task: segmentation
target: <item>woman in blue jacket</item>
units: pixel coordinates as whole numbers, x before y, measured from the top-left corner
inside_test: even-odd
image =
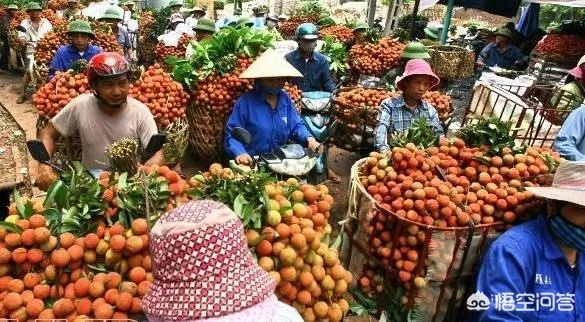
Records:
[[[240,78],[256,79],[255,89],[243,95],[236,102],[225,129],[224,146],[228,156],[239,164],[249,165],[252,161],[251,156],[274,151],[280,146],[291,141],[305,145],[312,149],[316,149],[319,145],[315,138],[310,134],[298,113],[290,97],[283,89],[285,82],[291,77],[302,77],[302,75],[277,52],[273,50],[269,50],[262,55],[240,75]],[[252,139],[250,144],[246,145],[233,136],[233,129],[237,127],[242,127],[250,132]]]

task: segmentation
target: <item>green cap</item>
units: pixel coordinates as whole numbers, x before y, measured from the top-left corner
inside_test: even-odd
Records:
[[[357,31],[365,31],[369,29],[369,25],[366,23],[362,23],[364,22],[360,23],[353,29],[354,34]]]
[[[193,29],[193,30],[198,31],[198,30],[203,31],[205,31],[213,33],[216,31],[215,24],[216,23],[212,20],[207,18],[202,18],[198,20],[197,24]]]
[[[26,11],[41,11],[43,10],[41,6],[36,2],[31,2],[27,4]]]
[[[94,36],[95,36],[91,28],[91,26],[89,22],[81,20],[74,20],[76,21],[72,21],[69,25],[69,28],[67,32],[68,36],[74,33],[81,33],[88,34],[93,37]]]
[[[263,6],[259,6],[261,7],[256,7],[252,8],[252,12],[257,15],[258,14],[264,14],[268,13],[268,10]]]
[[[106,19],[123,20],[123,18],[121,14],[117,8],[110,8],[106,10],[103,16],[98,19],[99,20]]]
[[[183,6],[183,2],[179,0],[170,0],[168,6],[168,7]]]
[[[504,36],[510,39],[514,37],[513,36],[511,32],[508,28],[500,28],[499,30],[495,32],[495,36],[496,35]]]
[[[242,13],[242,9],[240,8],[235,8],[234,11],[234,15],[241,15]]]
[[[130,0],[125,2],[122,4],[126,6],[131,5],[135,5],[134,1]]]
[[[321,16],[317,22],[317,25],[321,27],[326,27],[336,25],[336,23],[331,17],[327,16]]]
[[[429,26],[431,27],[426,27],[424,30],[425,33],[430,39],[437,40],[439,39],[439,34],[438,36],[439,31],[437,27],[433,26]]]
[[[430,59],[431,57],[428,53],[425,45],[420,42],[411,42],[409,43],[408,43],[403,52],[401,55],[401,58],[412,59]]]
[[[239,19],[238,18],[236,25],[238,27],[245,26],[243,25],[250,27],[254,26],[254,24],[249,18],[243,17]]]
[[[67,3],[78,3],[78,0],[67,0]]]
[[[11,4],[7,6],[7,9],[10,10],[18,10],[18,6],[15,4]]]

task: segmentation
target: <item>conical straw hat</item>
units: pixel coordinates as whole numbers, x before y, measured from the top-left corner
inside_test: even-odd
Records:
[[[243,72],[240,76],[240,78],[266,78],[289,77],[304,77],[296,68],[286,61],[282,54],[272,49],[269,49],[264,53]]]

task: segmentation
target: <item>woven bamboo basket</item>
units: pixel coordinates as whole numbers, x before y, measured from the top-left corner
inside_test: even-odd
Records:
[[[139,39],[137,47],[137,52],[139,64],[146,66],[149,66],[155,63],[156,58],[156,54],[155,50],[157,43],[156,38],[155,40],[147,39]]]
[[[451,46],[437,46],[429,48],[429,53],[431,57],[430,63],[433,68],[435,73],[441,78],[450,79],[463,78],[471,76],[473,73],[475,58],[474,53],[461,47]]]
[[[186,116],[187,122],[189,126],[189,139],[197,156],[205,160],[217,160],[222,151],[222,143],[225,124],[228,116],[213,110],[207,106],[199,106],[191,102],[187,109]]]
[[[65,138],[59,135],[55,142],[55,152],[53,155],[53,161],[60,165],[65,165],[73,161],[80,161],[82,156],[82,147],[81,140],[79,134],[77,134],[69,138]],[[48,123],[49,119],[45,117],[39,116],[36,126],[37,132],[37,137],[40,137],[41,132]]]
[[[23,43],[20,39],[16,30],[9,30],[8,33],[8,39],[9,47],[13,49],[17,54],[21,54],[24,55],[26,48],[26,43]]]

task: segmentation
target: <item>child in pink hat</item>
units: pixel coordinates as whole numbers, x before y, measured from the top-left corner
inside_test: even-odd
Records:
[[[208,200],[190,202],[164,214],[153,227],[149,235],[153,264],[154,281],[149,292],[142,300],[142,308],[150,322],[182,321],[217,322],[249,322],[278,321],[303,322],[302,318],[294,308],[278,301],[274,293],[277,282],[258,265],[247,246],[243,225],[235,213],[230,209],[221,203]]]
[[[439,120],[437,110],[427,102],[422,99],[423,95],[429,90],[439,84],[440,80],[433,72],[429,64],[424,59],[411,59],[406,64],[404,74],[396,80],[397,88],[402,91],[402,95],[398,97],[385,99],[381,104],[378,114],[378,124],[375,131],[375,148],[381,152],[389,150],[388,140],[389,136],[396,132],[400,132],[408,130],[416,120],[422,117],[428,120],[438,137],[444,136],[444,130]]]

